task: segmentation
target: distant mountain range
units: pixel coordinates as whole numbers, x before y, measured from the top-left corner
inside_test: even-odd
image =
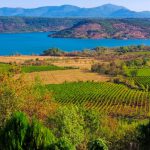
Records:
[[[0,16],[21,16],[38,17],[49,17],[54,18],[59,17],[57,18],[66,17],[92,17],[99,18],[97,17],[106,18],[150,18],[150,11],[144,11],[140,12],[132,11],[124,7],[110,4],[106,4],[101,6],[92,8],[82,8],[75,6],[70,5],[54,6],[50,6],[35,8],[31,9],[17,8],[9,8],[3,7],[5,8],[0,8]]]

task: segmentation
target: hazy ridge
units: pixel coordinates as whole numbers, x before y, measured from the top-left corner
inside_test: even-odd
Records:
[[[124,7],[110,4],[106,4],[101,6],[92,8],[82,8],[75,6],[70,5],[54,6],[50,6],[35,8],[31,9],[19,8],[11,8],[3,7],[5,8],[0,8],[0,16],[23,16],[42,17],[93,17],[112,18],[150,18],[150,12],[148,11],[137,12],[135,11],[130,10]]]

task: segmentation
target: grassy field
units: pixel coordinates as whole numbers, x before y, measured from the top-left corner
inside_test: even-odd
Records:
[[[22,66],[21,69],[23,73],[39,72],[44,71],[60,70],[64,70],[67,68],[57,66],[49,65],[45,66]]]
[[[0,62],[7,63],[14,63],[14,62],[18,64],[24,63],[25,61],[32,60],[36,60],[36,59],[49,61],[52,64],[58,66],[67,66],[78,67],[82,69],[90,69],[91,65],[92,64],[98,61],[92,58],[87,58],[77,57],[79,58],[73,57],[60,57],[44,56],[10,56],[8,57],[0,56]]]
[[[138,69],[134,68],[136,69],[132,68],[134,69],[128,69],[126,70],[126,74],[130,76],[130,72],[134,70],[137,70],[137,76],[136,74],[137,77],[150,76],[150,68],[144,68]]]
[[[85,59],[81,58],[77,59],[65,58],[47,58],[48,61],[53,62],[53,65],[31,66],[22,66],[22,70],[25,74],[24,73],[25,80],[32,82],[34,81],[36,77],[39,77],[43,83],[47,85],[49,90],[53,92],[56,101],[62,104],[70,104],[70,103],[82,105],[88,108],[92,108],[97,110],[101,112],[107,113],[113,116],[123,116],[140,118],[141,117],[147,117],[149,114],[150,98],[149,92],[142,91],[130,89],[123,85],[119,85],[107,82],[110,80],[110,77],[96,73],[89,72],[90,66],[95,62],[91,59],[87,58]],[[142,84],[146,85],[150,80],[147,76],[150,76],[150,68],[144,68],[138,69],[137,76],[138,77],[134,78],[136,84]],[[0,63],[1,69],[9,69],[9,65]],[[79,67],[79,69],[66,69],[65,66],[70,66]],[[28,60],[27,57],[22,57],[22,61]],[[128,73],[135,69],[127,69]],[[16,78],[21,75],[19,73]],[[42,56],[40,59],[44,59]],[[80,83],[73,83],[78,82]]]
[[[40,66],[17,66],[21,68],[21,72],[25,73],[38,72],[46,71],[61,70],[67,70],[68,68],[58,66],[50,65],[44,65]],[[0,63],[0,72],[4,72],[9,71],[10,68],[11,70],[12,65],[3,63]]]
[[[4,63],[0,63],[0,72],[5,72],[9,70],[10,66],[10,65]]]
[[[108,76],[100,75],[96,73],[92,73],[84,70],[76,69],[70,69],[68,70],[61,70],[49,71],[35,72],[31,73],[27,73],[24,75],[26,79],[30,81],[34,81],[35,78],[38,77],[41,79],[44,84],[60,84],[67,81],[67,82],[80,81],[98,81],[105,82],[111,79]]]
[[[150,68],[145,68],[141,69],[138,69],[138,73],[137,76],[150,76]]]
[[[20,56],[2,57],[1,55],[0,60],[0,62],[7,63],[12,62],[16,62],[18,65],[25,62],[26,61],[30,60],[34,60],[38,59],[40,60],[44,60],[52,64],[51,66],[22,66],[22,72],[26,73],[25,74],[25,78],[30,81],[34,81],[35,78],[38,77],[41,79],[44,84],[60,84],[67,81],[67,82],[82,81],[99,81],[104,82],[110,80],[110,78],[109,77],[104,75],[100,75],[96,73],[92,73],[90,72],[91,66],[94,63],[98,61],[91,58],[80,58],[73,57],[75,58],[67,57],[62,57],[38,56]],[[78,69],[70,69],[67,67],[76,68],[80,68]],[[17,78],[20,75],[16,75]]]
[[[139,118],[142,117],[147,117],[149,114],[150,100],[150,96],[149,92],[145,92],[136,90],[132,90],[123,85],[119,85],[111,83],[106,83],[86,82],[80,82],[78,83],[68,83],[56,85],[56,84],[47,85],[48,89],[53,92],[56,101],[62,104],[71,104],[71,103],[84,106],[88,108],[96,109],[97,110],[104,113],[108,113],[109,115],[116,116],[122,116]]]

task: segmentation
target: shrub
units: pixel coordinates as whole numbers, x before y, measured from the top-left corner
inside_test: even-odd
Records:
[[[79,142],[82,142],[84,138],[83,118],[81,117],[79,113],[79,109],[78,107],[70,106],[68,107],[67,106],[59,108],[57,112],[56,111],[56,115],[49,118],[49,123],[52,127],[54,129],[55,133],[58,137],[59,138],[66,138],[71,141],[72,144],[76,146],[77,145],[81,143]]]
[[[6,122],[6,124],[2,130],[0,136],[0,147],[5,150],[23,150],[23,146],[27,130],[29,126],[29,123],[27,118],[23,113],[17,112],[15,113],[14,113],[12,117]]]
[[[35,119],[33,119],[31,126],[28,128],[26,137],[25,142],[24,148],[30,150],[44,150],[48,148],[51,144],[55,142],[55,138],[51,131],[47,128],[45,127],[39,122]]]
[[[84,119],[84,128],[86,135],[86,137],[85,138],[89,140],[90,139],[96,138],[94,137],[99,133],[100,129],[100,115],[97,111],[91,110],[82,109],[81,108]]]
[[[149,150],[150,148],[150,120],[149,123],[145,125],[141,125],[139,128],[139,137],[138,137],[140,145],[141,145],[141,149],[144,150]]]
[[[36,115],[36,117],[41,118],[42,118],[48,114],[50,109],[51,108],[47,107],[51,105],[52,108],[51,98],[51,94],[47,89],[41,82],[38,78],[33,82],[32,82],[25,80],[23,76],[15,77],[8,74],[0,74],[0,126],[2,126],[4,125],[6,120],[11,116],[13,112],[20,111],[26,112],[30,116]],[[45,111],[46,108],[47,111]]]
[[[44,126],[39,122],[35,119],[34,118],[30,126],[28,119],[25,114],[18,112],[14,114],[13,114],[11,118],[7,121],[6,122],[5,126],[1,129],[0,136],[0,147],[5,150],[44,150],[48,149],[48,147],[54,143],[55,143],[56,139],[55,137],[49,129]]]
[[[20,111],[20,109],[26,98],[29,94],[29,87],[31,90],[31,86],[29,84],[25,83],[22,77],[16,79],[13,77],[7,74],[4,74],[0,76],[0,126],[2,126],[5,122],[12,114],[13,112]]]
[[[52,49],[45,50],[42,55],[47,56],[61,56],[65,54],[65,52],[57,48],[50,48]]]
[[[49,148],[49,150],[75,150],[75,146],[71,144],[70,140],[69,140],[66,138],[60,138],[57,143],[52,144]]]
[[[136,77],[138,73],[138,70],[131,70],[130,73],[131,78],[132,77]]]
[[[106,145],[104,140],[100,139],[96,139],[98,140],[95,140],[91,142],[89,142],[89,144],[88,149],[91,150],[108,150],[108,149],[107,145]]]

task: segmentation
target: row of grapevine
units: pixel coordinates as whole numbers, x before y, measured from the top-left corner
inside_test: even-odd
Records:
[[[150,96],[149,92],[136,90],[131,89],[125,86],[120,84],[116,84],[107,82],[103,83],[93,82],[74,82],[72,83],[66,83],[57,85],[55,84],[48,85],[48,88],[54,95],[55,100],[59,103],[64,104],[74,104],[84,106],[88,108],[96,109],[97,110],[101,112],[107,113],[111,115],[122,116],[143,117],[147,117],[149,113],[150,100]]]
[[[135,82],[135,84],[140,85],[144,85],[145,87],[148,86],[150,87],[150,76],[142,76],[144,77],[140,76],[142,77],[134,77],[133,79]]]

